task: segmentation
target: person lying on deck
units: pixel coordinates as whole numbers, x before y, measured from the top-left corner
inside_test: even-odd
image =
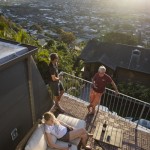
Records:
[[[52,135],[56,136],[56,138],[60,140],[65,142],[69,142],[77,138],[81,138],[82,145],[85,150],[91,150],[91,148],[90,146],[86,146],[87,141],[88,137],[88,136],[92,136],[92,134],[87,133],[87,131],[83,128],[78,129],[74,129],[74,128],[68,125],[63,122],[58,120],[54,115],[53,113],[49,112],[45,112],[43,116],[43,118],[45,133],[48,145],[50,147],[62,150],[69,150],[69,146],[67,147],[63,147],[56,144],[52,142]]]

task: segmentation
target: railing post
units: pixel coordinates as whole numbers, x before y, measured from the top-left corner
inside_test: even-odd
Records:
[[[32,119],[33,125],[35,123],[36,119],[35,110],[34,97],[33,90],[32,75],[31,61],[32,57],[30,55],[27,60],[27,66],[28,76],[28,80],[29,94],[30,105],[31,109]]]
[[[139,122],[143,114],[144,110],[146,106],[145,102],[144,105],[140,115],[137,123],[136,128],[137,129]]]

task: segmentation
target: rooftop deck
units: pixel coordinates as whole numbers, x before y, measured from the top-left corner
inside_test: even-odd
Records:
[[[61,104],[66,111],[67,114],[75,117],[78,118],[85,120],[87,124],[86,128],[89,132],[94,133],[97,123],[99,122],[103,123],[105,119],[106,121],[107,119],[108,125],[119,128],[123,130],[123,139],[122,144],[123,144],[121,149],[124,150],[150,150],[150,130],[145,130],[141,128],[141,131],[140,129],[136,129],[136,124],[130,121],[128,121],[121,117],[110,112],[107,112],[102,109],[98,109],[100,110],[93,116],[94,115],[88,115],[87,107],[87,103],[81,100],[81,101],[73,97],[65,95],[65,96],[62,97]],[[103,147],[103,149],[112,150],[117,149],[113,147],[106,144],[101,143],[101,148],[98,144],[97,145],[91,137],[88,141],[88,144],[92,146],[93,148],[93,150],[101,150]]]
[[[68,115],[85,120],[86,122],[86,128],[88,132],[93,133],[98,130],[96,130],[97,125],[101,123],[102,125],[107,120],[107,125],[117,129],[120,129],[122,133],[122,144],[120,148],[115,147],[105,143],[101,140],[98,142],[94,142],[96,141],[89,137],[88,144],[92,146],[93,150],[99,150],[103,149],[108,150],[114,150],[118,149],[127,150],[150,150],[150,129],[147,123],[144,127],[140,125],[140,121],[134,122],[130,121],[125,117],[132,117],[134,121],[142,119],[150,120],[150,104],[134,98],[121,93],[117,96],[115,95],[113,90],[107,89],[106,90],[102,97],[102,100],[100,104],[97,108],[97,112],[93,115],[88,114],[87,106],[89,103],[89,91],[92,83],[82,79],[71,75],[64,72],[63,78],[64,77],[62,81],[65,88],[65,92],[66,92],[63,96],[61,100],[61,105],[65,110]],[[115,139],[115,142],[118,142],[118,140]]]

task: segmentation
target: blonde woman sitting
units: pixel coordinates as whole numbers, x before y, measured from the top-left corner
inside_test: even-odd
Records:
[[[56,136],[56,138],[62,141],[67,142],[71,141],[77,138],[81,138],[82,145],[85,150],[91,150],[90,146],[86,146],[86,141],[87,143],[88,136],[92,136],[92,135],[87,133],[87,132],[84,128],[78,129],[74,129],[70,126],[60,121],[55,117],[53,113],[49,112],[45,112],[43,118],[44,116],[45,131],[47,142],[50,147],[62,150],[69,150],[69,146],[67,147],[63,147],[56,144],[52,142],[52,135]]]

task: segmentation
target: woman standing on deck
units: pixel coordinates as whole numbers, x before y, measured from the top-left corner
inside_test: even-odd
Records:
[[[104,66],[100,66],[98,70],[98,73],[95,74],[92,80],[92,86],[90,92],[90,103],[87,107],[89,112],[89,114],[93,114],[95,113],[95,109],[96,105],[100,104],[101,100],[101,98],[105,90],[106,85],[108,84],[112,84],[113,88],[115,89],[115,93],[118,95],[119,93],[117,87],[115,83],[110,76],[105,73],[106,72],[106,68]],[[92,107],[92,111],[91,109]]]

